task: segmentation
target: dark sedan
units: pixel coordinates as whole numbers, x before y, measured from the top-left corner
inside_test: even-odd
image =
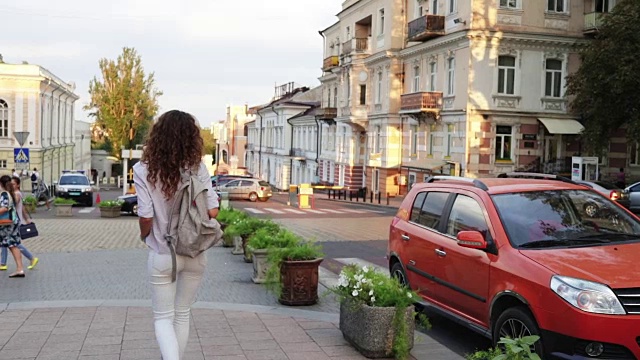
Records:
[[[138,204],[137,195],[135,194],[131,194],[127,195],[119,196],[118,199],[123,200],[124,204],[122,205],[121,210],[122,212],[126,212],[133,215],[138,215]],[[220,194],[217,190],[216,193],[218,197],[218,201],[220,202]]]

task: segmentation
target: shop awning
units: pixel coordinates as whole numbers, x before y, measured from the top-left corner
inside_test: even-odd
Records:
[[[418,159],[420,160],[415,160],[408,162],[404,162],[402,165],[403,168],[415,169],[430,170],[432,171],[441,169],[443,166],[448,165],[446,161],[430,159]]]
[[[572,119],[561,119],[541,118],[537,118],[546,128],[551,134],[562,134],[575,135],[580,134],[584,130],[584,126],[576,120]]]

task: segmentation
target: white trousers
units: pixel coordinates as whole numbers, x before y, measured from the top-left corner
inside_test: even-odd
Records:
[[[179,360],[183,358],[189,335],[190,308],[194,301],[206,267],[207,261],[205,253],[193,258],[177,255],[177,274],[175,282],[171,283],[172,262],[170,254],[158,254],[151,249],[148,259],[148,271],[152,292],[152,302],[155,332],[163,360]]]

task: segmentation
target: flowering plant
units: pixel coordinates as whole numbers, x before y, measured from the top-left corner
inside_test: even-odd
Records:
[[[348,265],[342,268],[337,285],[333,290],[342,301],[349,301],[370,306],[381,307],[396,307],[405,308],[413,304],[418,301],[419,297],[416,293],[404,285],[400,284],[397,279],[388,276],[375,269],[366,266],[362,267],[355,265]]]
[[[349,306],[391,307],[395,308],[393,327],[394,331],[392,349],[396,359],[407,359],[411,350],[410,339],[413,335],[409,328],[406,318],[408,308],[416,303],[420,298],[418,294],[395,278],[391,278],[387,275],[375,269],[366,266],[362,267],[353,264],[343,267],[338,280],[338,284],[330,290],[344,303]],[[413,311],[413,315],[420,326],[427,329],[431,326],[426,316]]]

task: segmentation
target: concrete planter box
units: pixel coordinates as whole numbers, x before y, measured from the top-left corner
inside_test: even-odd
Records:
[[[318,297],[318,289],[319,273],[318,268],[323,259],[319,259],[300,261],[283,261],[281,266],[280,279],[282,290],[278,300],[282,305],[298,306],[313,305],[317,303]]]
[[[73,216],[72,209],[73,205],[69,204],[57,204],[59,205],[55,205],[56,211],[56,216],[63,217],[69,217]]]
[[[232,254],[237,255],[243,255],[244,253],[244,251],[242,237],[238,236],[233,237],[233,241],[234,249],[232,250]]]
[[[253,265],[254,273],[253,271],[252,281],[257,284],[261,284],[266,282],[266,273],[268,268],[267,257],[269,253],[267,249],[252,249],[253,257]]]
[[[355,304],[347,302],[342,302],[340,308],[340,328],[345,339],[363,355],[368,358],[384,358],[393,357],[392,347],[395,334],[395,330],[393,326],[393,321],[396,310],[395,307],[372,307],[362,304]],[[414,307],[411,306],[406,309],[406,317],[410,347],[413,347],[415,327],[414,314]]]
[[[115,207],[100,207],[100,213],[101,217],[107,218],[111,218],[120,217],[121,215],[121,208],[122,207],[119,206]]]

